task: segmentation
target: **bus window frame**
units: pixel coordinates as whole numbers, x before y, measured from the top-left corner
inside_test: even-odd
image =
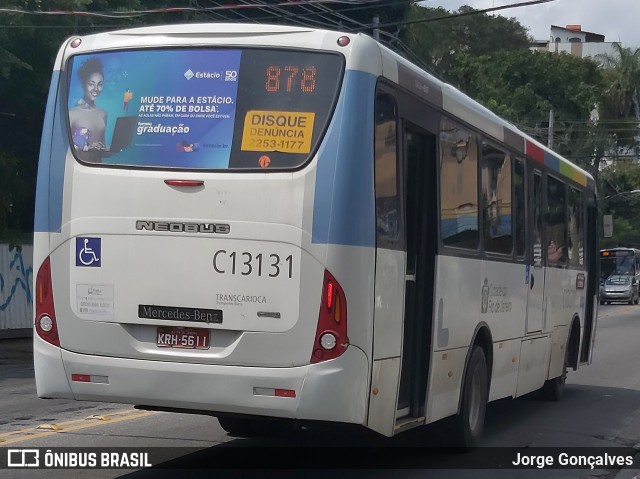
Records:
[[[530,260],[531,267],[547,267],[547,255],[544,246],[546,243],[546,230],[545,226],[547,206],[546,199],[546,178],[545,171],[531,160],[529,160],[527,167],[529,171],[528,178],[528,191],[526,195],[528,199],[529,210],[528,227],[529,232],[527,244],[527,255]],[[540,213],[541,219],[540,232],[539,230],[541,249],[541,260],[540,265],[535,265],[534,244],[535,238],[533,233],[536,229],[535,222],[535,179],[537,175],[540,179],[541,195]]]
[[[480,219],[480,188],[481,184],[480,173],[480,147],[481,141],[485,138],[477,130],[467,125],[458,119],[446,114],[442,114],[439,119],[438,123],[439,127],[437,135],[437,174],[438,196],[438,215],[437,219],[438,227],[438,242],[440,251],[452,252],[451,256],[457,256],[479,258],[483,258],[482,225]],[[442,234],[442,187],[441,183],[442,175],[442,148],[441,139],[442,125],[443,121],[447,121],[464,130],[475,137],[476,149],[476,199],[477,211],[476,215],[478,239],[476,248],[467,248],[445,244]]]
[[[548,196],[549,191],[548,189],[549,183],[548,178],[551,178],[561,184],[564,188],[564,244],[566,249],[568,242],[568,189],[570,186],[568,182],[562,178],[560,178],[556,175],[550,173],[546,173],[547,179],[543,192],[545,200],[545,210],[544,221],[545,237],[546,241],[543,245],[543,255],[547,258],[547,262],[546,266],[565,269],[568,269],[569,264],[568,259],[568,254],[565,252],[563,261],[553,262],[548,260],[548,250],[544,248],[544,245],[548,243],[547,233],[549,214],[550,214]]]
[[[586,259],[584,256],[584,251],[586,247],[586,207],[585,194],[584,190],[566,182],[567,184],[567,234],[568,236],[569,218],[569,202],[571,190],[575,191],[577,194],[579,208],[581,213],[580,218],[581,223],[580,228],[582,231],[581,239],[579,236],[579,240],[582,240],[583,250],[583,260],[582,264],[574,265],[567,257],[567,268],[581,271],[586,269]],[[580,244],[578,244],[577,253],[578,251],[578,259],[580,252]]]
[[[472,258],[517,264],[533,265],[533,216],[530,210],[533,197],[533,185],[534,171],[538,171],[541,177],[543,222],[542,235],[546,235],[545,228],[547,205],[547,174],[565,185],[565,196],[572,187],[579,192],[583,201],[582,218],[584,223],[583,238],[585,249],[587,242],[587,208],[590,202],[597,204],[596,192],[588,187],[560,174],[546,165],[526,155],[524,151],[497,140],[457,117],[436,107],[413,93],[380,76],[376,90],[376,94],[382,87],[386,93],[396,96],[398,108],[397,130],[395,134],[400,135],[403,119],[407,119],[436,136],[437,153],[437,209],[438,215],[436,223],[438,243],[438,254],[455,257]],[[441,122],[445,119],[473,134],[477,141],[478,154],[477,171],[477,201],[480,202],[481,188],[481,156],[480,145],[484,142],[510,155],[512,171],[511,191],[512,206],[515,198],[515,183],[513,179],[513,172],[517,161],[522,161],[524,180],[524,222],[526,226],[524,234],[524,256],[518,256],[515,244],[515,220],[516,210],[512,207],[512,254],[505,254],[485,251],[483,225],[478,211],[478,232],[480,236],[477,249],[462,248],[444,244],[441,229],[441,178],[440,157],[441,153],[440,130]],[[544,250],[541,267],[547,267],[547,254]],[[587,258],[579,270],[587,270]],[[577,269],[567,264],[561,267],[568,269]],[[568,212],[565,198],[565,217]],[[403,222],[404,209],[400,214]],[[400,183],[399,188],[404,188]]]
[[[548,214],[547,191],[547,178],[550,176],[565,185],[565,216],[568,225],[568,192],[571,187],[579,193],[582,204],[583,240],[586,249],[586,244],[588,233],[586,229],[587,221],[587,209],[589,205],[597,205],[596,192],[590,190],[587,186],[581,185],[570,179],[558,175],[558,173],[537,162],[529,157],[524,156],[526,175],[530,177],[526,180],[528,190],[525,195],[525,201],[533,201],[533,179],[535,172],[539,172],[542,177],[544,221],[546,225],[546,216]],[[532,217],[527,219],[529,227],[526,251],[526,261],[533,266],[533,236],[534,218]],[[587,271],[587,260],[585,256],[583,265],[577,267],[569,264],[568,260],[564,263],[550,264],[547,260],[547,254],[543,254],[543,259],[542,266],[550,266],[583,271]],[[543,229],[543,246],[546,239],[546,226]],[[526,209],[527,216],[531,214],[529,206]],[[598,258],[600,258],[599,251],[598,249]]]
[[[65,140],[68,144],[72,156],[76,162],[84,166],[96,168],[104,168],[128,171],[154,171],[172,173],[225,173],[229,174],[240,173],[293,173],[303,170],[313,161],[324,141],[335,114],[336,109],[344,88],[344,82],[347,72],[345,55],[339,51],[329,50],[318,50],[306,48],[291,47],[244,45],[199,45],[193,46],[186,45],[182,46],[140,46],[133,48],[117,48],[73,53],[64,58],[60,75],[59,84],[64,87],[58,104],[66,135]],[[108,164],[83,160],[77,156],[73,148],[72,135],[69,119],[69,97],[72,75],[71,63],[76,56],[133,51],[144,51],[147,50],[167,51],[174,50],[240,50],[291,51],[299,53],[315,53],[339,56],[341,63],[341,69],[337,81],[337,86],[332,101],[332,108],[328,111],[326,121],[314,146],[310,151],[306,160],[296,167],[288,168],[270,168],[266,170],[260,167],[252,168],[218,169],[206,168],[186,168],[151,166]]]
[[[525,225],[523,242],[524,248],[523,256],[518,255],[516,243],[517,242],[516,229],[517,224],[516,219],[517,209],[512,207],[512,233],[514,237],[513,248],[514,261],[520,263],[527,263],[529,256],[528,239],[531,233],[530,228],[526,227],[528,225],[529,211],[528,206],[529,202],[528,193],[529,190],[528,185],[529,171],[527,167],[528,161],[524,155],[518,154],[512,155],[512,204],[515,204],[516,194],[516,186],[514,181],[516,165],[520,162],[522,167],[524,193],[523,198],[524,202],[523,207],[523,215],[524,213],[523,224]]]
[[[514,217],[515,213],[513,208],[515,191],[513,178],[514,164],[514,153],[489,137],[483,135],[479,147],[478,176],[479,182],[478,191],[479,201],[482,201],[482,168],[484,159],[483,148],[485,146],[492,148],[500,152],[509,157],[511,172],[510,186],[511,204],[511,250],[508,254],[495,251],[487,251],[485,244],[484,223],[484,202],[480,203],[479,208],[480,234],[481,244],[480,249],[483,254],[485,259],[492,260],[501,260],[511,262],[516,262],[514,234]],[[480,216],[482,217],[480,222]]]
[[[397,240],[385,245],[384,248],[388,249],[406,251],[406,243],[404,209],[404,202],[402,199],[405,193],[404,188],[404,165],[403,156],[401,152],[401,131],[402,117],[401,104],[396,89],[379,79],[374,94],[374,120],[373,124],[374,128],[373,139],[374,143],[373,147],[374,177],[374,196],[376,223],[378,215],[376,189],[376,148],[375,144],[376,136],[375,131],[376,123],[375,114],[378,96],[382,94],[390,96],[394,100],[396,109],[395,122],[395,140],[396,192],[398,204],[398,236]],[[376,228],[376,248],[383,247],[378,242],[377,225]]]

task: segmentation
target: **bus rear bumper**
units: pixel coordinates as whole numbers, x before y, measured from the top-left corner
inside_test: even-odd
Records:
[[[115,358],[81,354],[61,350],[65,376],[60,375],[61,362],[52,360],[40,371],[38,393],[42,397],[68,397],[69,385],[75,400],[108,402],[212,412],[246,414],[277,417],[365,424],[368,393],[368,361],[362,350],[352,346],[340,357],[327,362],[297,367],[279,368],[242,367]],[[295,397],[275,396],[275,389],[295,391]],[[71,381],[72,374],[80,375],[90,382]],[[49,373],[55,373],[55,380],[42,380]]]
[[[62,360],[61,354],[62,350],[55,346],[42,340],[34,330],[33,337],[34,367],[35,374],[37,395],[42,398],[75,399],[69,383]]]

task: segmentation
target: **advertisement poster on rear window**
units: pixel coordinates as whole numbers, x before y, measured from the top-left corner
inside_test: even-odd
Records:
[[[228,169],[234,131],[241,50],[142,50],[98,53],[73,56],[70,71],[68,101],[69,124],[73,149],[79,159],[95,163],[165,168]]]

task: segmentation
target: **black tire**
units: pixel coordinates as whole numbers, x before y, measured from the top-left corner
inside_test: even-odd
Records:
[[[259,428],[256,425],[257,420],[255,419],[235,417],[218,417],[219,424],[227,433],[233,436],[246,437],[254,436]]]
[[[236,437],[276,437],[280,435],[290,435],[295,429],[294,424],[291,420],[276,418],[248,417],[225,416],[217,418],[220,425],[229,435]]]
[[[457,445],[467,450],[472,450],[479,445],[482,437],[489,391],[489,384],[486,358],[483,349],[474,345],[465,373],[460,406],[460,411],[457,417],[456,438]]]
[[[555,378],[546,381],[542,389],[542,394],[544,399],[550,401],[559,401],[564,394],[567,374],[569,342],[570,338],[569,337],[565,350],[564,368],[561,375]]]

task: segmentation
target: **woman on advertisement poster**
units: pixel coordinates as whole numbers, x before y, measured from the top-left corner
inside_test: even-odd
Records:
[[[105,150],[105,132],[107,121],[107,115],[106,111],[98,107],[95,102],[102,92],[104,80],[103,65],[100,59],[93,57],[84,62],[77,72],[84,92],[83,98],[79,100],[77,105],[69,110],[69,118],[73,141],[76,149],[80,151],[99,150]]]

